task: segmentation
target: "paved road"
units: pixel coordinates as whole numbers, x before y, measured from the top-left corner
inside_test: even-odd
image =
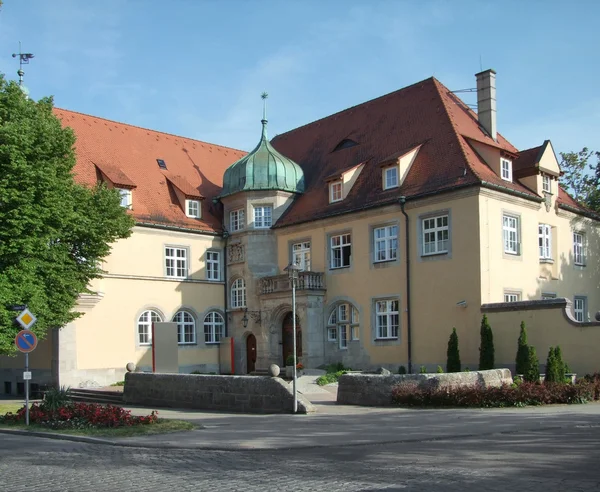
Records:
[[[462,438],[456,437],[405,443],[347,445],[310,449],[222,451],[134,448],[78,443],[4,434],[0,435],[0,491],[15,492],[117,491],[121,492],[236,491],[326,491],[330,492],[421,491],[504,491],[533,492],[600,490],[600,425],[590,424]]]

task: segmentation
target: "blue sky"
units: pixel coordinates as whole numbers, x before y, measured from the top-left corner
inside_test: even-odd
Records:
[[[269,132],[272,136],[434,75],[452,90],[475,87],[475,74],[481,67],[497,70],[498,129],[521,150],[540,144],[549,137],[558,151],[580,150],[584,145],[600,151],[600,50],[597,36],[600,2],[592,0],[565,1],[539,0],[520,1],[286,0],[5,0],[0,16],[0,72],[15,80],[18,62],[11,57],[22,40],[24,51],[36,54],[25,70],[25,81],[35,99],[52,94],[60,107],[250,151],[260,137],[261,91],[269,91]],[[466,103],[475,104],[475,94],[461,94]]]

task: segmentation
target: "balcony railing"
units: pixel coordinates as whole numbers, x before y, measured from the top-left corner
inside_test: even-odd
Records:
[[[260,290],[261,294],[267,294],[292,290],[292,284],[287,274],[261,278],[260,281]],[[296,286],[296,290],[325,290],[325,277],[323,272],[299,272],[299,277]]]

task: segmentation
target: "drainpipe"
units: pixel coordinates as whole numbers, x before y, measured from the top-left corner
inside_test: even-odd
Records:
[[[410,234],[409,217],[405,210],[406,196],[401,196],[399,201],[400,203],[402,213],[405,218],[405,231],[406,245],[405,247],[406,251],[405,255],[406,259],[406,293],[407,319],[407,341],[408,363],[408,373],[412,374],[412,341],[411,318],[411,300],[410,277],[410,239],[409,232]]]

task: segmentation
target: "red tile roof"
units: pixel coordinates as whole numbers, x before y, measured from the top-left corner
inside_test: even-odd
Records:
[[[77,138],[75,146],[77,161],[74,171],[78,182],[89,185],[97,183],[96,165],[112,180],[125,181],[124,177],[134,184],[132,213],[138,222],[180,227],[211,232],[222,231],[220,209],[212,204],[212,198],[217,196],[221,190],[224,171],[231,164],[243,156],[245,152],[200,141],[133,126],[67,110],[55,108],[55,113],[64,125],[73,128]],[[187,196],[208,198],[202,204],[202,219],[188,218],[168,184],[169,179]],[[157,158],[165,161],[168,171],[162,171],[157,164]]]
[[[498,133],[497,143],[478,124],[477,115],[435,78],[430,78],[405,88],[353,107],[275,137],[272,143],[278,150],[301,165],[304,171],[307,189],[278,221],[276,227],[293,224],[394,202],[402,195],[409,198],[459,187],[480,184],[495,186],[536,199],[540,198],[518,182],[512,183],[502,180],[483,160],[469,143],[470,139],[499,149],[514,156],[519,151]],[[383,190],[379,164],[392,156],[404,153],[420,145],[420,149],[404,182],[400,189]],[[329,205],[326,178],[362,162],[366,164],[347,198],[334,204]],[[356,146],[330,152],[349,135],[357,142]]]

